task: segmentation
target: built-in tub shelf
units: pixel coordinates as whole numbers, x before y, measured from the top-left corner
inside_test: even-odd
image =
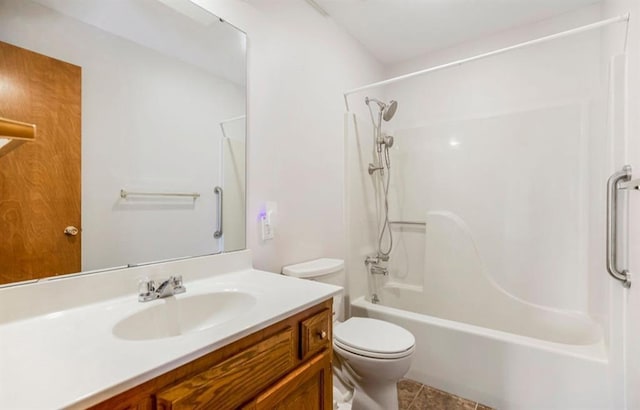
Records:
[[[426,226],[426,222],[416,221],[392,220],[394,221],[389,221],[389,224],[392,225],[409,225]]]

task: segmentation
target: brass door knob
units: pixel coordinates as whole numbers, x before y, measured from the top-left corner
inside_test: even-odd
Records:
[[[64,230],[64,234],[68,236],[75,236],[79,233],[79,229],[73,226],[67,226]]]
[[[320,339],[323,340],[327,337],[327,332],[323,330],[321,332],[320,330],[317,334]]]

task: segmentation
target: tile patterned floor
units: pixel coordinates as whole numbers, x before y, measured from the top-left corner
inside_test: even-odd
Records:
[[[476,402],[462,398],[408,379],[403,379],[398,384],[399,410],[491,410],[491,408]]]

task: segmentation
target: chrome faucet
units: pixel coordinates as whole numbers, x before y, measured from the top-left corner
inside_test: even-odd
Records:
[[[378,265],[371,265],[370,268],[370,273],[374,275],[377,275],[388,276],[389,273],[388,268]]]
[[[381,255],[377,255],[375,256],[367,256],[365,259],[365,265],[369,271],[370,274],[387,276],[389,273],[388,268],[382,265],[381,263],[388,260],[388,256],[386,259]]]
[[[157,287],[155,281],[146,279],[139,282],[139,293],[138,300],[141,302],[145,302],[177,294],[184,293],[186,289],[183,284],[181,275],[176,276],[170,276],[166,281],[162,281]]]

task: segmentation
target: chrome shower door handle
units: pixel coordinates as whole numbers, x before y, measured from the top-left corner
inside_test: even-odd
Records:
[[[219,186],[214,187],[214,193],[218,196],[217,223],[218,229],[215,231],[213,236],[217,239],[222,237],[223,233],[223,189]]]
[[[629,288],[631,284],[629,272],[625,269],[619,270],[617,266],[617,251],[618,247],[617,234],[618,219],[617,214],[618,195],[621,189],[625,189],[619,186],[620,182],[625,182],[631,180],[632,171],[631,166],[625,165],[621,171],[615,173],[608,179],[607,186],[607,217],[606,258],[607,270],[612,277],[621,282],[624,287]]]

